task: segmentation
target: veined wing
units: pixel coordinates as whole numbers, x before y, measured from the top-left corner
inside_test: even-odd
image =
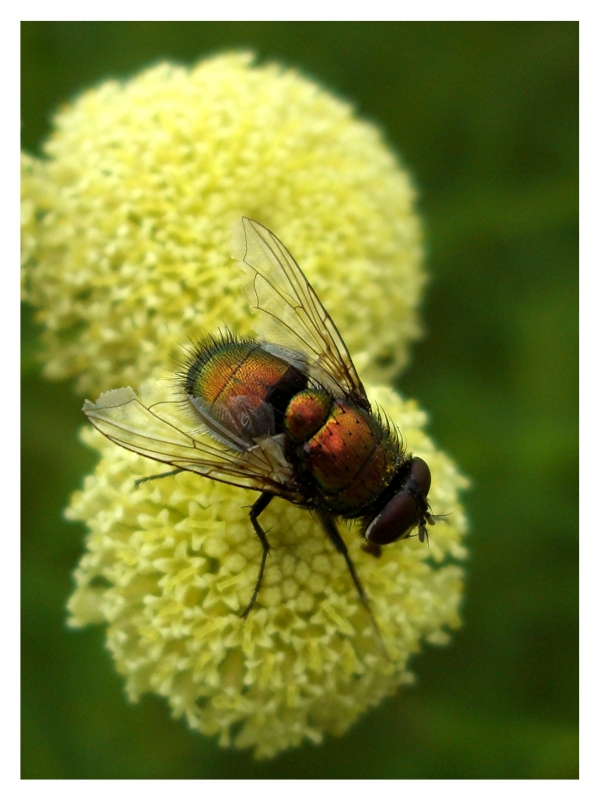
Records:
[[[269,492],[294,500],[301,499],[293,487],[293,471],[283,454],[282,443],[277,436],[265,438],[243,452],[230,451],[213,444],[200,433],[184,431],[184,426],[169,409],[176,405],[172,402],[161,402],[146,406],[130,387],[103,393],[96,402],[85,401],[83,411],[94,427],[111,441],[138,454],[183,470],[194,472],[206,477],[245,488]]]
[[[245,216],[233,227],[233,257],[238,260],[249,279],[247,290],[251,305],[277,324],[267,326],[275,329],[282,343],[306,355],[316,377],[332,385],[364,408],[370,408],[366,394],[346,346],[335,324],[295,260],[279,239],[265,227]]]

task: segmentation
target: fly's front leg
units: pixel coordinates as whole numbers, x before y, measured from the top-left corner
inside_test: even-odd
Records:
[[[255,603],[260,589],[264,574],[267,556],[271,548],[264,531],[258,522],[258,518],[270,503],[273,498],[273,494],[262,493],[257,500],[252,506],[249,515],[253,527],[262,545],[263,549],[262,557],[257,580],[254,590],[249,603],[245,611],[241,614],[241,618],[245,619],[249,614]]]
[[[319,519],[328,537],[339,554],[343,555],[362,604],[368,613],[371,619],[378,638],[386,658],[389,660],[389,656],[385,647],[382,635],[369,603],[367,595],[357,573],[348,551],[346,544],[338,530],[334,517],[325,512],[318,513]]]
[[[367,610],[371,614],[366,593],[359,579],[345,543],[337,528],[334,518],[326,513],[319,513],[319,519],[328,537],[334,546],[338,553],[343,555],[360,598]]]

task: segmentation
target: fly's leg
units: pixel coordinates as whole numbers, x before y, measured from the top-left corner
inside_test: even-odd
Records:
[[[369,613],[372,614],[365,591],[356,572],[354,565],[349,555],[346,545],[335,524],[334,518],[324,513],[320,513],[319,516],[320,521],[328,537],[334,546],[338,553],[342,554],[346,562],[352,578],[361,600]]]
[[[145,482],[161,478],[172,476],[180,473],[186,471],[180,468],[165,473],[157,474],[145,477],[138,479],[134,482],[136,487]]]
[[[374,627],[385,655],[389,659],[380,630],[369,603],[368,598],[348,552],[347,546],[337,528],[334,517],[324,512],[318,513],[319,519],[328,537],[337,551],[344,557],[361,602],[371,618]]]
[[[262,557],[257,580],[254,590],[249,603],[245,611],[241,614],[241,618],[245,619],[248,615],[253,607],[259,593],[264,574],[267,556],[271,548],[265,533],[259,523],[258,518],[267,507],[273,498],[273,495],[268,493],[262,493],[257,500],[252,506],[249,515],[253,527],[262,545],[263,549]]]

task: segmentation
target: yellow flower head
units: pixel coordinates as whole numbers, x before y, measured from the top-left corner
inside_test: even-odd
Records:
[[[418,333],[415,313],[423,283],[420,225],[413,209],[414,190],[375,126],[356,119],[352,108],[297,73],[277,66],[252,66],[252,55],[235,53],[212,58],[191,69],[163,63],[124,83],[110,81],[84,94],[56,114],[54,132],[44,147],[44,159],[22,157],[23,297],[36,307],[43,332],[45,375],[52,378],[76,377],[78,390],[92,394],[128,384],[136,386],[158,371],[162,375],[181,355],[181,344],[226,323],[241,334],[250,330],[245,300],[232,283],[229,257],[231,224],[243,214],[257,220],[276,232],[300,261],[327,308],[333,308],[345,329],[347,343],[364,375],[378,380],[396,373],[406,360],[408,341]]]
[[[77,378],[77,387],[93,396],[113,387],[133,385],[145,405],[174,399],[165,375],[188,341],[226,325],[240,335],[252,330],[252,318],[229,256],[231,223],[244,215],[272,228],[294,254],[338,326],[363,377],[376,382],[396,372],[405,361],[407,343],[417,332],[415,312],[422,286],[420,232],[411,184],[373,126],[357,120],[350,107],[290,70],[253,66],[251,56],[229,53],[190,69],[162,64],[125,83],[105,83],[56,115],[56,131],[45,147],[45,161],[23,156],[23,281],[25,298],[37,307],[44,330],[46,376]],[[342,734],[363,711],[411,680],[407,659],[425,642],[442,643],[459,623],[465,520],[456,495],[466,483],[448,458],[424,434],[425,414],[388,388],[373,386],[367,392],[399,428],[409,451],[426,459],[434,476],[429,498],[434,514],[447,515],[431,532],[429,547],[412,538],[387,546],[379,560],[362,550],[355,527],[341,525],[341,532],[371,603],[372,619],[361,602],[343,557],[335,552],[311,513],[277,497],[260,517],[273,547],[255,608],[245,621],[239,618],[253,591],[262,551],[247,515],[257,494],[187,472],[138,485],[135,479],[165,471],[160,465],[117,446],[87,427],[82,438],[102,455],[95,472],[73,498],[66,516],[88,524],[86,551],[75,574],[77,587],[69,603],[70,625],[106,623],[109,647],[132,700],[147,690],[162,695],[193,729],[219,736],[222,744],[253,748],[257,757],[269,757],[306,739],[318,742],[325,733]]]
[[[337,554],[312,515],[282,499],[275,499],[260,518],[273,546],[257,604],[246,620],[240,619],[256,583],[262,550],[249,522],[248,509],[258,495],[187,472],[135,486],[134,479],[162,471],[159,465],[114,445],[89,428],[83,438],[103,455],[94,475],[86,478],[84,489],[73,497],[67,517],[84,521],[89,528],[86,551],[75,574],[77,587],[69,603],[72,625],[108,624],[108,644],[132,701],[148,690],[166,697],[176,717],[184,717],[193,729],[219,735],[221,744],[253,748],[256,757],[269,757],[306,739],[319,743],[324,733],[341,735],[364,711],[412,680],[406,661],[426,641],[440,645],[448,640],[448,629],[460,625],[458,610],[462,594],[462,569],[455,563],[466,555],[461,543],[467,526],[456,495],[465,482],[447,456],[437,450],[422,430],[426,417],[413,402],[404,402],[391,389],[369,387],[369,395],[399,426],[410,450],[425,458],[435,476],[429,498],[435,513],[450,515],[431,530],[429,548],[414,537],[385,547],[379,560],[362,551],[355,527],[341,525],[341,531],[370,601],[386,652],[360,599],[342,556]],[[146,388],[140,394],[146,405],[163,399],[157,388]]]

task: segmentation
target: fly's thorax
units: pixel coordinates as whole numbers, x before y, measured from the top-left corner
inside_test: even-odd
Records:
[[[328,510],[348,518],[362,516],[365,509],[372,505],[387,487],[395,472],[401,455],[399,445],[396,439],[377,417],[346,399],[334,399],[325,422],[301,448],[301,459],[303,470],[309,472],[318,489],[322,502]]]
[[[292,397],[285,412],[284,429],[287,436],[296,444],[303,444],[322,428],[329,416],[334,399],[329,393],[318,389],[307,389],[298,393]]]

